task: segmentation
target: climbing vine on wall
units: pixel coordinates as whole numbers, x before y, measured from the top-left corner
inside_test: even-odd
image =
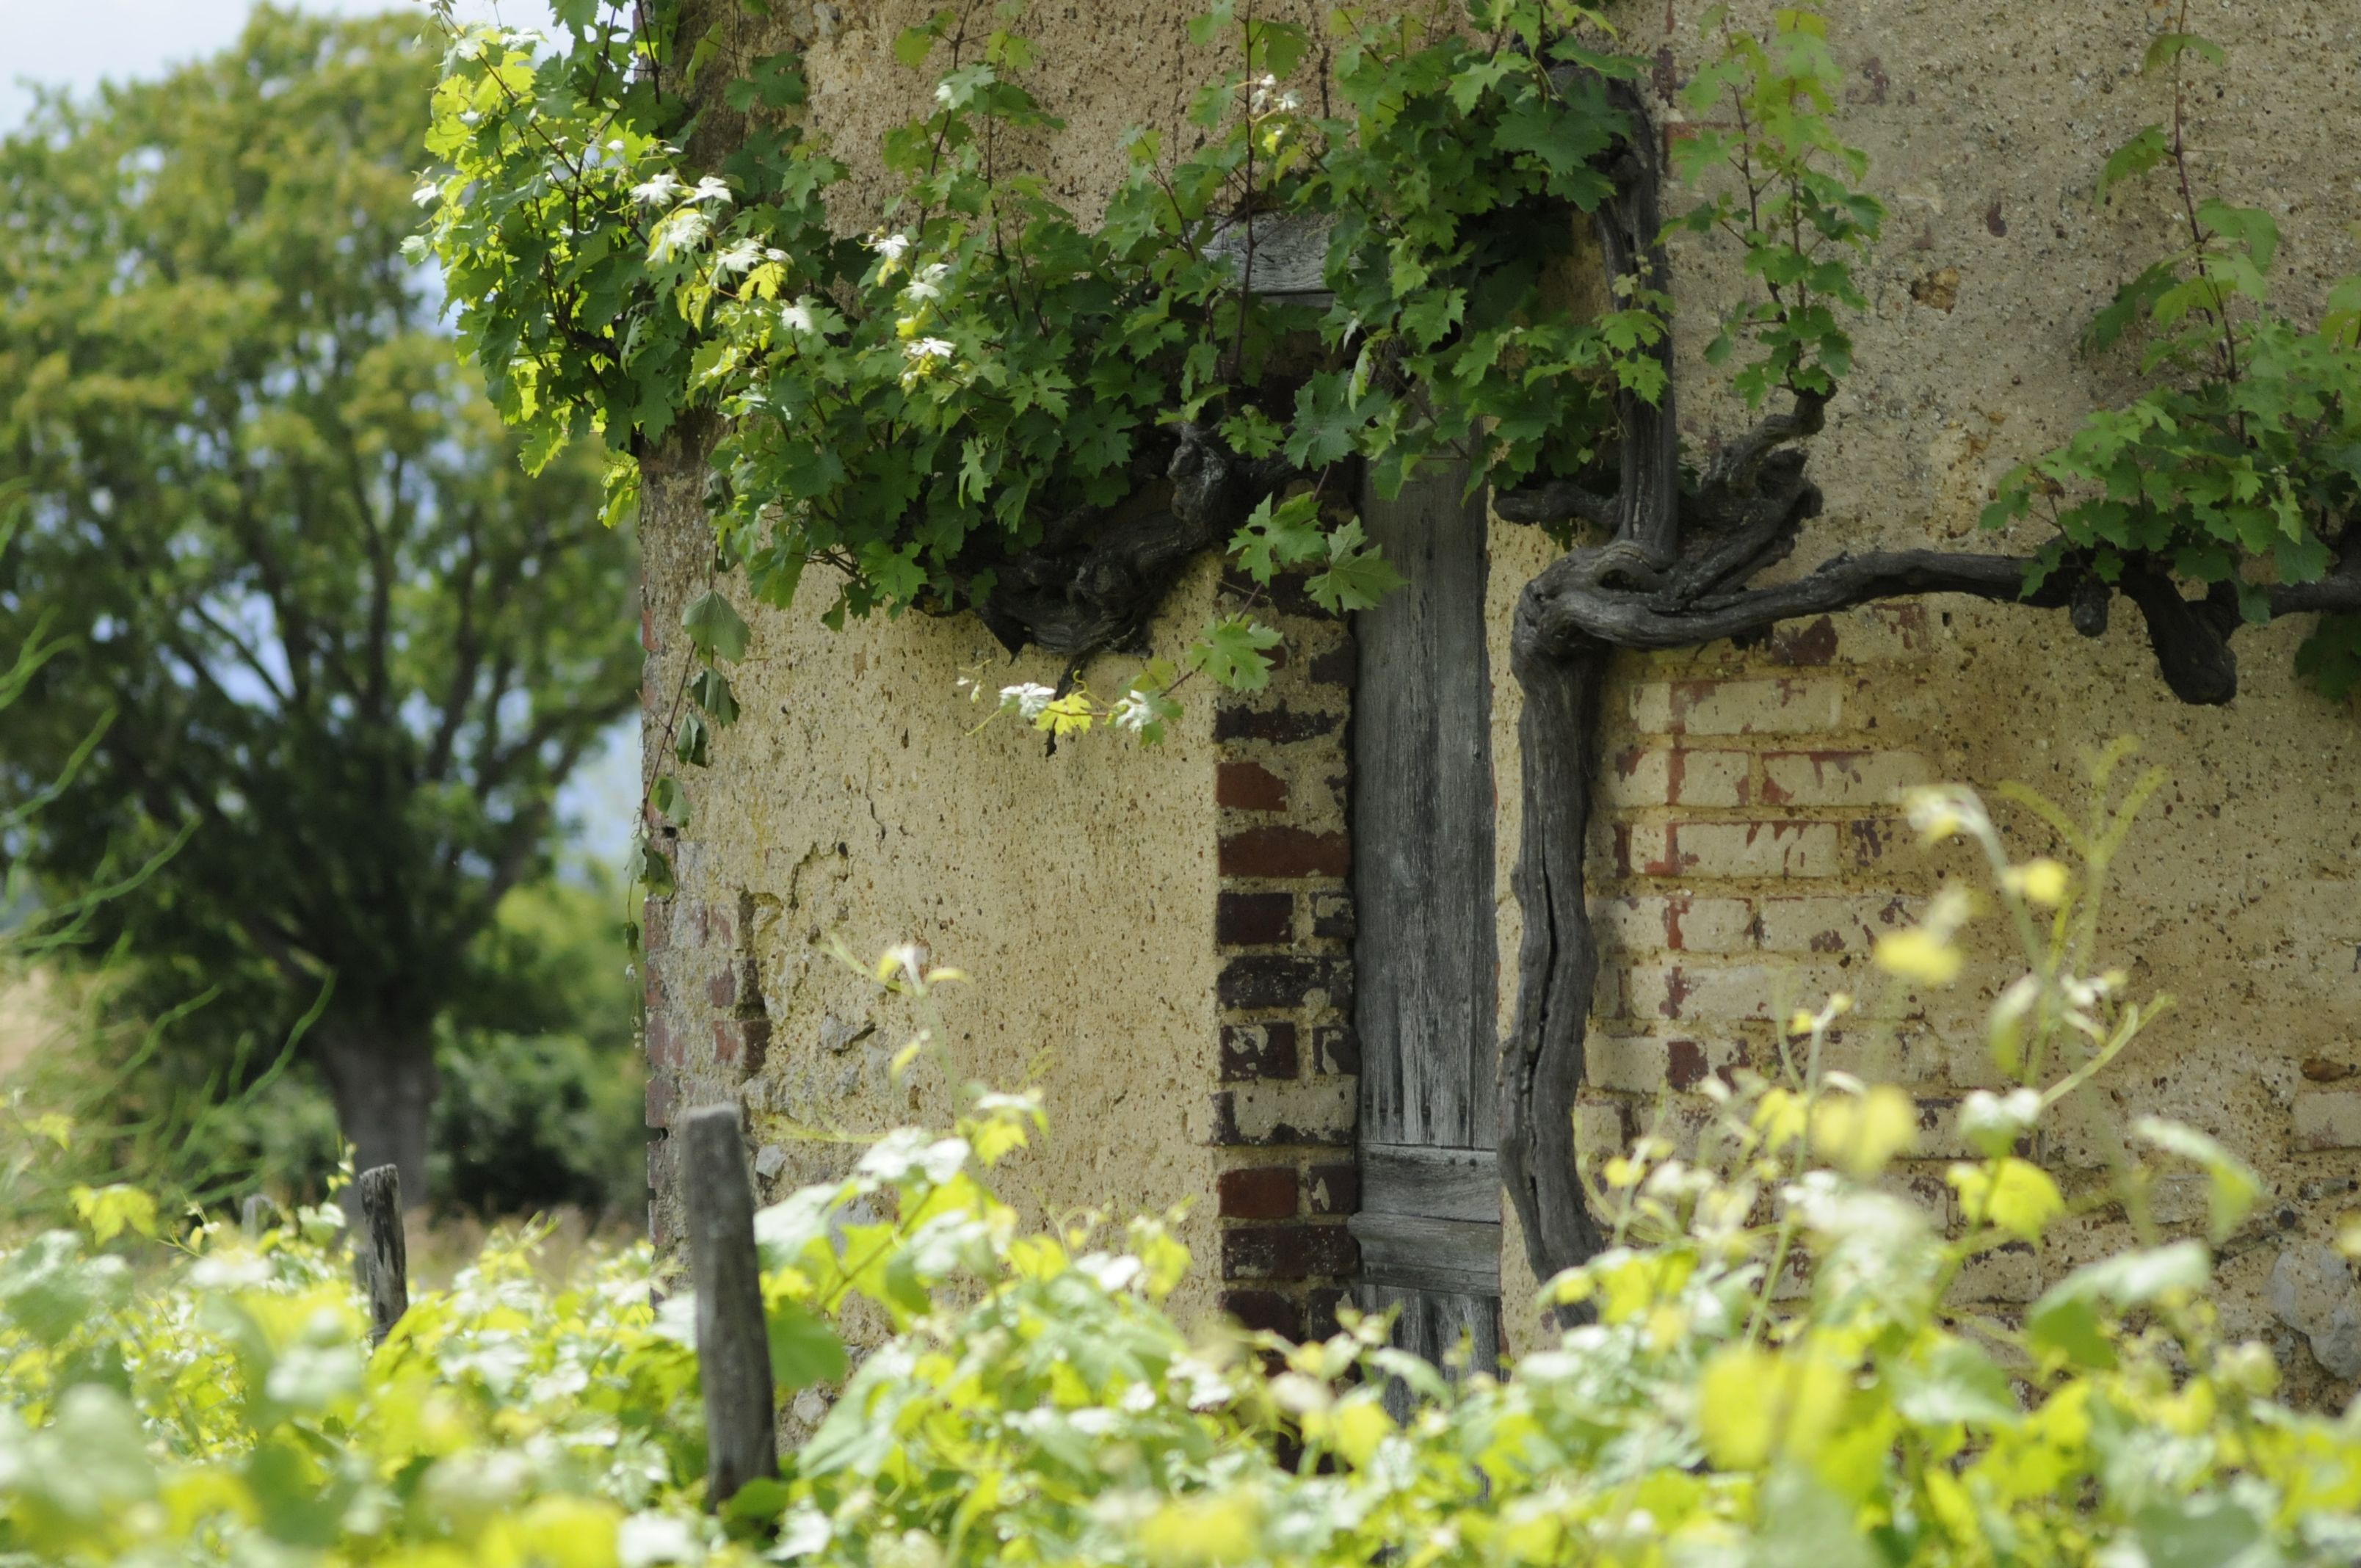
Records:
[[[1257,688],[1278,637],[1255,613],[1282,572],[1334,613],[1368,608],[1399,581],[1354,516],[1363,487],[1390,496],[1425,463],[1461,463],[1503,519],[1547,527],[1566,549],[1521,596],[1510,663],[1524,690],[1519,894],[1528,912],[1517,1023],[1502,1050],[1501,1165],[1538,1269],[1549,1274],[1596,1246],[1574,1179],[1567,1122],[1595,971],[1583,867],[1600,689],[1613,652],[1762,637],[1782,620],[1904,594],[1948,592],[2059,609],[2096,636],[2117,592],[2139,609],[2167,685],[2186,702],[2229,701],[2240,624],[2322,611],[2301,665],[2333,694],[2360,679],[2361,280],[2338,283],[2315,325],[2279,314],[2267,286],[2279,239],[2268,214],[2196,190],[2188,153],[2186,74],[2224,57],[2179,21],[2147,56],[2172,110],[2092,172],[2096,201],[2159,170],[2176,181],[2184,242],[2127,284],[2090,331],[2094,354],[2140,345],[2144,391],[2007,477],[1984,522],[2047,521],[2055,534],[2031,554],[1916,550],[1832,556],[1788,581],[1755,587],[1820,510],[1803,452],[1852,364],[1845,317],[1865,303],[1854,272],[1883,217],[1834,120],[1841,71],[1817,12],[1782,7],[1760,33],[1713,11],[1671,173],[1689,192],[1668,224],[1656,128],[1606,20],[1565,0],[1472,0],[1381,21],[1345,10],[1322,38],[1224,0],[1188,27],[1207,70],[1182,147],[1141,129],[1095,223],[1061,205],[1019,154],[1060,123],[1027,85],[1039,64],[1015,2],[942,10],[896,41],[900,64],[934,81],[924,113],[885,134],[874,225],[849,233],[850,168],[810,119],[796,51],[744,57],[735,42],[768,3],[679,0],[558,0],[559,41],[453,22],[422,201],[463,339],[539,463],[570,439],[603,439],[618,512],[653,466],[699,476],[715,548],[666,740],[682,767],[700,766],[737,708],[727,674],[749,635],[724,580],[783,607],[815,566],[835,585],[827,618],[973,612],[1011,651],[1035,644],[1068,661],[1060,683],[1005,687],[1001,707],[1055,735],[1104,724],[1159,739],[1189,680]],[[1684,452],[1674,413],[1667,236],[1725,235],[1751,291],[1706,350],[1760,421],[1708,453]],[[1246,593],[1170,658],[1149,658],[1148,621],[1190,563],[1213,553]],[[1139,654],[1137,672],[1104,694],[1082,683],[1086,660],[1105,650]],[[1589,242],[1612,282],[1604,304],[1580,300]],[[667,772],[650,803],[683,823],[688,791]],[[1274,257],[1310,251],[1317,279],[1279,284]]]

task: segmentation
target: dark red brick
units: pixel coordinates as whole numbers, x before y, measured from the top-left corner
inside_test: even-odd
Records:
[[[1308,667],[1309,679],[1314,683],[1351,687],[1357,684],[1358,665],[1356,642],[1348,637],[1338,647],[1312,658]]]
[[[1243,810],[1282,812],[1288,809],[1289,796],[1287,783],[1257,762],[1224,762],[1217,765],[1215,795],[1218,806]]]
[[[1220,1308],[1249,1331],[1271,1332],[1291,1341],[1302,1338],[1302,1320],[1300,1306],[1287,1296],[1277,1291],[1249,1289],[1221,1292],[1217,1300]]]
[[[732,963],[717,970],[708,980],[707,986],[708,1000],[713,1007],[726,1009],[734,1007],[737,1002],[738,989],[737,965]]]
[[[1312,1051],[1313,1069],[1318,1072],[1341,1075],[1358,1075],[1361,1067],[1356,1031],[1350,1025],[1323,1025],[1312,1029]]]
[[[1304,1183],[1311,1212],[1317,1215],[1348,1215],[1358,1211],[1358,1171],[1355,1164],[1314,1164],[1306,1173]]]
[[[717,1020],[711,1025],[716,1061],[748,1073],[759,1071],[763,1063],[770,1034],[770,1024],[765,1020]]]
[[[642,929],[642,946],[643,954],[653,954],[664,951],[669,946],[670,927],[670,913],[664,900],[650,895],[643,902]]]
[[[1358,1271],[1357,1245],[1344,1226],[1296,1223],[1226,1229],[1222,1234],[1222,1276],[1224,1279],[1332,1277],[1350,1277]]]
[[[1307,1292],[1304,1317],[1305,1337],[1313,1340],[1326,1340],[1340,1332],[1341,1326],[1337,1319],[1337,1309],[1347,1294],[1345,1290],[1330,1288],[1317,1288]]]
[[[1709,1069],[1703,1047],[1696,1041],[1675,1039],[1668,1043],[1666,1077],[1671,1087],[1678,1091],[1686,1091],[1702,1080]]]
[[[661,1128],[667,1126],[674,1104],[675,1085],[670,1074],[659,1073],[650,1075],[645,1086],[645,1124],[651,1127]]]
[[[697,906],[700,914],[702,940],[705,946],[734,947],[736,942],[736,922],[734,910],[717,904],[705,904]]]
[[[1228,946],[1263,946],[1289,943],[1292,938],[1294,894],[1283,892],[1254,894],[1224,893],[1217,895],[1215,931],[1217,943]]]
[[[1264,1079],[1293,1080],[1301,1074],[1296,1025],[1287,1021],[1270,1021],[1257,1024],[1223,1025],[1220,1031],[1220,1075],[1223,1082],[1238,1082]]]
[[[1252,955],[1231,958],[1224,963],[1217,984],[1217,1005],[1227,1010],[1273,1010],[1301,1008],[1307,1005],[1307,996],[1315,990],[1326,992],[1328,1006],[1348,1014],[1353,1003],[1349,963],[1344,959],[1290,955]]]
[[[1351,871],[1350,839],[1343,832],[1317,833],[1291,827],[1275,826],[1247,829],[1221,839],[1218,867],[1224,876],[1282,878],[1345,877]]]
[[[645,1021],[645,1048],[650,1067],[657,1069],[673,1068],[684,1065],[677,1037],[670,1024],[661,1017],[651,1015]]]
[[[1350,941],[1356,934],[1356,908],[1350,893],[1316,894],[1312,900],[1313,937],[1321,939]]]
[[[1342,722],[1342,714],[1297,713],[1283,704],[1267,711],[1228,707],[1217,708],[1214,718],[1214,734],[1217,741],[1253,740],[1292,743],[1334,732]]]
[[[1223,1218],[1265,1220],[1295,1218],[1299,1208],[1298,1173],[1290,1167],[1268,1167],[1223,1171],[1217,1178],[1218,1212]]]
[[[1808,624],[1781,628],[1771,636],[1768,652],[1773,663],[1792,666],[1822,666],[1831,663],[1838,650],[1839,637],[1830,617],[1823,616]]]

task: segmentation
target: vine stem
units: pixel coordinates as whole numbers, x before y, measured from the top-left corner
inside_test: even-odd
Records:
[[[2184,137],[2186,79],[2181,57],[2187,50],[2177,51],[2173,58],[2174,94],[2171,151],[2200,274],[2212,281],[2202,248],[2210,236],[2200,222],[2195,206]],[[2225,298],[2217,287],[2214,291],[2215,309],[2206,311],[2209,321],[2218,322],[2223,334],[2222,362],[2225,378],[2234,385],[2239,378],[2235,335]],[[2187,35],[2188,0],[2181,0],[2175,25],[2176,33]],[[2245,435],[2243,414],[2239,416],[2240,434]]]

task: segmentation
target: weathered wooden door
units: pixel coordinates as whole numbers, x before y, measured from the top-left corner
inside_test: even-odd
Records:
[[[1356,620],[1360,663],[1354,719],[1352,797],[1357,1025],[1362,1046],[1359,1116],[1361,1211],[1349,1223],[1361,1246],[1363,1310],[1400,1309],[1396,1343],[1434,1361],[1469,1333],[1477,1366],[1490,1370],[1499,1353],[1500,1192],[1495,1158],[1496,986],[1494,790],[1489,751],[1490,683],[1486,642],[1487,509],[1482,492],[1463,501],[1464,466],[1433,468],[1392,502],[1362,496],[1365,526],[1409,584]]]

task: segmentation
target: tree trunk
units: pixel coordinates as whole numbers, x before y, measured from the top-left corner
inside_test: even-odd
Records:
[[[322,1026],[319,1037],[320,1060],[330,1088],[344,1136],[356,1146],[355,1169],[360,1171],[389,1164],[399,1168],[403,1206],[414,1209],[427,1198],[427,1156],[432,1113],[439,1085],[431,1036],[351,1021]]]

